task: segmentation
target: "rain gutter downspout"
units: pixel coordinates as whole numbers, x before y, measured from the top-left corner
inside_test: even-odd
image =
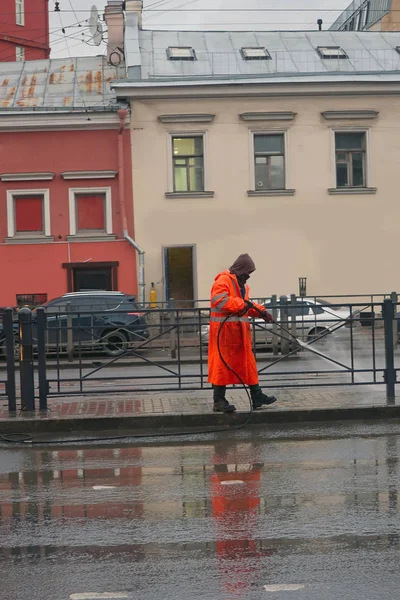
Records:
[[[144,259],[145,251],[129,236],[126,212],[125,197],[125,182],[124,159],[124,154],[123,137],[128,111],[127,109],[119,109],[117,113],[120,120],[120,126],[118,136],[118,162],[119,184],[119,202],[122,222],[123,236],[126,241],[135,249],[138,254],[139,260],[139,301],[143,306],[145,302],[145,278]]]

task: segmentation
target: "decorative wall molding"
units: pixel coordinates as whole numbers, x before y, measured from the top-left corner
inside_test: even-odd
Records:
[[[120,128],[120,122],[116,112],[97,112],[93,111],[85,112],[75,112],[67,113],[61,111],[57,113],[47,111],[43,113],[38,111],[31,113],[11,111],[12,110],[4,111],[0,111],[0,131],[37,131],[82,130],[107,130],[111,129],[116,130]],[[125,126],[127,130],[130,126],[130,119],[128,118]]]
[[[216,115],[212,114],[202,114],[182,114],[160,115],[158,118],[160,122],[165,123],[209,123],[213,121]]]
[[[213,198],[215,194],[214,191],[203,191],[199,192],[169,192],[165,193],[165,197],[168,199],[177,199],[204,198]]]
[[[29,245],[46,244],[55,242],[53,236],[22,237],[14,236],[16,237],[9,238],[9,237],[5,238],[5,244],[25,245]]]
[[[242,121],[291,121],[296,117],[296,113],[289,111],[282,111],[278,112],[249,112],[243,113],[239,115]]]
[[[101,234],[86,235],[78,233],[74,235],[68,235],[66,238],[68,242],[76,243],[95,242],[105,242],[114,241],[118,238],[116,234],[105,234],[107,233]]]
[[[247,193],[249,197],[258,197],[267,196],[271,197],[278,196],[294,196],[297,190],[293,189],[287,189],[275,190],[271,189],[269,190],[264,190],[260,191],[256,190],[249,190]]]
[[[0,180],[4,182],[27,181],[50,181],[54,179],[55,173],[45,172],[43,173],[8,173],[0,174]]]
[[[378,188],[356,187],[351,188],[331,188],[327,190],[330,195],[371,195],[376,194]]]
[[[65,180],[78,180],[91,179],[89,180],[96,179],[112,179],[116,177],[118,173],[117,171],[107,170],[100,171],[70,171],[61,173],[62,178]]]
[[[378,111],[372,110],[343,110],[341,111],[326,111],[321,113],[322,117],[326,120],[349,120],[370,119],[374,119],[379,115]]]

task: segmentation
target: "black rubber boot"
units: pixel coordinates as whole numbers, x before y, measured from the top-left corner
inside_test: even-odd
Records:
[[[226,390],[226,386],[217,386],[213,385],[213,395],[214,401],[213,412],[232,413],[236,411],[236,407],[228,402],[225,397]]]
[[[274,396],[269,396],[263,393],[261,388],[258,384],[250,387],[250,391],[253,404],[253,409],[257,409],[263,406],[271,405],[277,401],[277,398]]]

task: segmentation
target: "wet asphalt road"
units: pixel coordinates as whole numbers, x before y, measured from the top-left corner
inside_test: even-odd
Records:
[[[180,600],[282,599],[305,600],[390,600],[397,597],[400,581],[399,559],[400,529],[398,488],[399,482],[400,425],[345,426],[339,427],[288,430],[274,437],[273,430],[259,429],[238,433],[231,439],[213,436],[155,446],[150,444],[121,446],[36,449],[0,449],[0,547],[2,600],[81,600],[101,598],[143,600],[169,599]]]

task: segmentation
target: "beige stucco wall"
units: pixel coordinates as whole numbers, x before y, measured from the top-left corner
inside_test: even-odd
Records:
[[[253,296],[298,292],[298,277],[307,277],[309,294],[352,294],[377,293],[400,289],[400,268],[398,257],[400,238],[400,202],[397,189],[400,164],[399,120],[400,98],[392,97],[331,97],[183,100],[136,100],[132,107],[133,172],[136,240],[145,249],[147,297],[151,281],[160,282],[163,277],[162,247],[189,244],[197,245],[197,296],[207,298],[215,274],[229,266],[240,252],[249,252],[256,261],[257,269],[250,282]],[[166,199],[170,168],[168,134],[189,131],[207,133],[205,158],[207,189],[215,191],[215,198],[193,199]],[[287,131],[287,188],[296,188],[294,197],[248,197],[247,190],[251,189],[251,160],[250,131]],[[377,188],[377,195],[329,195],[327,189],[335,186],[333,127],[366,127],[369,131],[368,164],[368,185]],[[378,118],[370,121],[326,121],[320,116],[323,110],[372,109],[380,111]],[[294,122],[266,123],[250,123],[239,120],[239,112],[278,111],[297,112]],[[211,113],[217,116],[212,124],[163,124],[156,119],[160,115],[179,113]],[[158,298],[163,298],[163,286],[158,284]]]
[[[382,18],[381,22],[381,26],[380,31],[400,31],[400,0],[392,0],[391,11]]]

